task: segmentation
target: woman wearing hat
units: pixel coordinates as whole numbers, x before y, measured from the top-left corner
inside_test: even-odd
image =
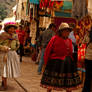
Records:
[[[51,38],[51,39],[47,46],[46,51],[45,49],[44,59],[46,67],[41,80],[41,86],[45,88],[47,88],[47,92],[51,92],[51,90],[67,90],[65,91],[70,92],[74,89],[79,88],[81,83],[80,78],[78,74],[76,64],[73,60],[72,53],[73,51],[72,42],[68,37],[71,30],[71,29],[67,23],[61,23],[59,27],[59,29],[57,33],[58,34]]]
[[[15,29],[18,27],[14,24],[6,24],[4,28],[5,32],[0,35],[4,36],[5,34],[5,37],[0,39],[0,48],[1,52],[5,53],[3,55],[3,61],[2,59],[3,63],[2,76],[2,85],[0,89],[1,90],[6,90],[7,88],[7,78],[15,78],[19,76],[20,76],[20,64],[18,56],[16,52],[16,51],[19,46],[19,42],[17,36],[15,32]]]

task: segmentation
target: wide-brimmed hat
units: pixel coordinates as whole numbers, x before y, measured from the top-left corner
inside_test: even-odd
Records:
[[[16,30],[17,26],[16,23],[7,23],[5,24],[4,25],[4,30],[7,31],[9,31],[7,30],[11,27],[14,27]]]
[[[68,23],[64,23],[64,22],[60,24],[59,29],[60,30],[69,29],[70,32],[72,30],[72,26],[71,28]]]

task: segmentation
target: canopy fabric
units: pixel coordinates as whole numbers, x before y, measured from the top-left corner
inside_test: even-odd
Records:
[[[35,4],[39,4],[39,0],[29,0],[31,4],[32,3]]]

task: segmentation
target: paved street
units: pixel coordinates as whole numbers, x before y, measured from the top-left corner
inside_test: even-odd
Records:
[[[8,79],[8,90],[4,92],[46,92],[46,89],[40,87],[40,83],[41,75],[38,75],[37,73],[37,69],[38,65],[35,64],[31,59],[32,58],[27,57],[23,57],[23,62],[21,64],[21,72],[22,74],[20,75],[22,76],[16,79]],[[76,91],[72,91],[75,92],[81,92],[81,89],[80,89]],[[62,92],[60,91],[51,91],[54,92]],[[65,92],[64,90],[63,92]]]

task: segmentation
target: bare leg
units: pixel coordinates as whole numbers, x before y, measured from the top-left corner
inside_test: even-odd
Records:
[[[51,89],[47,89],[47,92],[51,92]]]
[[[6,90],[7,88],[7,78],[6,77],[2,77],[2,85],[0,90]]]

